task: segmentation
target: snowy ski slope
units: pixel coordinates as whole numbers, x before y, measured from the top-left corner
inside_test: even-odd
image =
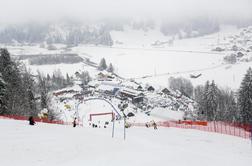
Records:
[[[250,166],[252,161],[252,149],[249,140],[239,138],[230,136],[191,130],[171,128],[159,128],[157,131],[152,128],[129,128],[126,132],[126,141],[123,140],[123,131],[120,125],[116,123],[115,137],[111,139],[111,127],[106,129],[100,128],[79,127],[75,128],[68,126],[38,123],[34,126],[29,126],[27,121],[0,120],[0,129],[1,133],[0,138],[0,162],[2,166],[53,166],[57,165],[64,166],[81,166],[86,165],[91,166],[145,166],[162,165],[185,166],[189,165],[200,166],[221,166],[225,165],[230,166]]]

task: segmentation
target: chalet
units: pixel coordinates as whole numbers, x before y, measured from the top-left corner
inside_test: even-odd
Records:
[[[134,113],[130,112],[127,114],[127,117],[131,117],[135,116]]]
[[[119,90],[120,88],[117,86],[102,84],[100,85],[95,89],[99,92],[107,95],[111,95],[115,96]]]
[[[100,81],[112,81],[113,78],[114,80],[114,78],[110,73],[100,72],[99,74],[98,72],[97,79]]]
[[[124,98],[128,98],[132,99],[136,97],[137,97],[137,93],[136,93],[132,91],[127,89],[120,90],[120,94],[119,92],[120,97]]]
[[[142,103],[144,102],[144,96],[136,96],[138,97],[134,97],[132,100],[132,102],[133,104]]]
[[[80,76],[80,74],[77,70],[77,72],[75,72],[75,76],[78,77]]]
[[[164,88],[162,91],[162,93],[167,95],[172,93],[170,91],[170,90],[167,89],[169,88]]]
[[[97,88],[99,84],[95,81],[90,81],[88,84],[89,89],[90,88],[94,88],[93,89]]]
[[[148,86],[150,87],[147,87],[147,90],[150,92],[154,92],[155,90],[156,89],[152,86]]]
[[[132,99],[132,103],[134,104],[143,103],[145,99],[146,99],[144,94],[143,93],[139,93],[137,96]]]
[[[245,55],[241,52],[238,52],[237,54],[237,58],[238,56],[239,58],[244,56]]]
[[[100,72],[99,74],[98,72],[97,78],[100,79],[105,79],[106,77],[106,75],[104,73]]]
[[[126,80],[128,81],[124,81],[120,84],[123,86],[131,89],[137,90],[137,89],[139,86],[140,85],[133,80],[128,80],[130,81]]]
[[[143,89],[143,88],[140,84],[137,88],[138,91],[142,91]]]

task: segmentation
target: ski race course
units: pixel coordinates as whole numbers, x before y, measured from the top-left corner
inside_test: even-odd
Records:
[[[81,166],[85,165],[100,166],[114,166],[118,165],[123,166],[142,166],[165,165],[184,166],[188,165],[201,166],[224,166],[222,165],[234,166],[238,165],[247,166],[251,165],[252,159],[252,151],[250,139],[244,139],[237,137],[188,129],[168,128],[159,127],[157,131],[152,128],[134,127],[127,129],[127,133],[126,140],[123,139],[123,129],[122,124],[116,124],[114,139],[111,136],[111,125],[107,129],[102,128],[80,127],[74,128],[68,125],[62,125],[38,123],[34,126],[29,126],[27,121],[20,121],[1,119],[0,124],[1,135],[0,136],[0,157],[1,165],[6,166],[18,166],[22,165],[31,166],[53,166],[57,165],[62,166]],[[12,159],[15,155],[15,160]]]

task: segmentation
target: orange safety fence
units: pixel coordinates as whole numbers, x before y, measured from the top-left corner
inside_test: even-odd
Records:
[[[196,121],[165,121],[161,122],[156,122],[157,126],[166,127],[170,127],[188,129],[194,129],[202,131],[219,133],[229,135],[236,136],[247,139],[251,138],[251,132],[252,128],[251,125],[245,124],[236,123],[218,122],[197,121]],[[145,127],[146,125],[146,123],[130,123],[131,126]]]
[[[45,123],[58,124],[65,125],[67,124],[63,121],[59,120],[49,120],[45,118],[35,118],[37,117],[34,118],[35,122],[40,122]],[[5,116],[0,116],[0,119],[7,119],[22,120],[28,120],[29,117],[25,116],[9,115],[3,115]]]
[[[198,125],[207,126],[208,122],[206,121],[197,121],[183,120],[185,121],[178,120],[180,121],[176,121],[176,123],[181,124],[194,125]]]

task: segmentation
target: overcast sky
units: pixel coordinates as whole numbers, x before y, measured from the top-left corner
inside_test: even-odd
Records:
[[[242,19],[252,17],[252,0],[0,0],[1,9],[0,10],[0,22],[16,22],[34,20],[51,20],[61,18],[63,17],[84,19],[88,18],[90,19],[112,17],[141,17],[164,18],[164,17],[176,19],[177,18],[200,16],[204,15],[213,16],[219,18],[238,18]]]

